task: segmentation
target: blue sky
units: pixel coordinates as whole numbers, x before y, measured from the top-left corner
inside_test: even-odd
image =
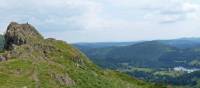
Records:
[[[46,37],[53,37],[59,39],[64,40],[71,43],[78,42],[99,42],[122,41],[132,41],[143,40],[166,39],[170,39],[184,37],[200,37],[200,0],[0,0],[0,32],[3,33],[6,29],[7,25],[12,21],[16,21],[20,23],[24,23],[28,22],[35,26]]]

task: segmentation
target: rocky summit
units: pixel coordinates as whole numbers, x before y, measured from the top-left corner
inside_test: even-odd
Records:
[[[5,48],[0,54],[0,88],[162,88],[163,86],[153,84],[141,81],[121,73],[109,70],[104,70],[100,68],[91,62],[85,55],[75,48],[66,42],[50,38],[44,39],[40,33],[32,26],[29,24],[19,24],[15,22],[11,22],[8,27],[6,33],[4,34],[5,38]]]
[[[31,43],[31,41],[39,39],[43,39],[43,38],[35,28],[31,25],[27,23],[25,24],[19,24],[15,22],[11,22],[7,29],[5,36],[6,43],[5,48],[8,49],[12,48],[13,45],[19,45],[29,43]]]

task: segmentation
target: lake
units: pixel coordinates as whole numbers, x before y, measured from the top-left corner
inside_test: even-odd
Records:
[[[194,71],[199,71],[200,69],[198,68],[187,68],[180,66],[178,67],[174,67],[173,70],[178,71],[183,71],[189,73],[196,72]]]

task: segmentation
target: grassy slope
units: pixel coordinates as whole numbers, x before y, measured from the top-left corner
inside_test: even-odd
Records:
[[[74,48],[67,44],[61,41],[51,40],[47,40],[43,41],[33,44],[28,44],[20,46],[17,46],[14,50],[10,51],[5,51],[3,54],[13,53],[11,55],[11,59],[4,62],[0,62],[0,88],[161,88],[161,86],[156,85],[137,80],[126,75],[116,72],[108,70],[107,71],[103,70],[95,65],[87,59],[84,55]],[[68,80],[67,84],[57,78],[62,76]],[[47,49],[44,54],[45,49]]]

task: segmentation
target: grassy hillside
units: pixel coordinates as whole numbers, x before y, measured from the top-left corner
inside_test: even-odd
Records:
[[[9,44],[9,48],[4,50],[1,54],[0,71],[0,88],[162,88],[162,86],[149,83],[138,80],[121,73],[109,70],[103,70],[91,62],[86,56],[76,49],[70,45],[62,41],[57,40],[53,39],[45,39],[38,37],[33,38],[30,36],[35,35],[31,32],[22,33],[25,32],[23,28],[30,28],[28,23],[23,25],[15,23],[13,27],[22,28],[17,31],[22,31],[18,34],[15,33],[19,33],[11,27],[11,30],[6,32],[14,31],[14,32],[7,34],[6,42],[12,40]],[[30,35],[25,35],[30,33]],[[13,40],[13,35],[15,39]]]

